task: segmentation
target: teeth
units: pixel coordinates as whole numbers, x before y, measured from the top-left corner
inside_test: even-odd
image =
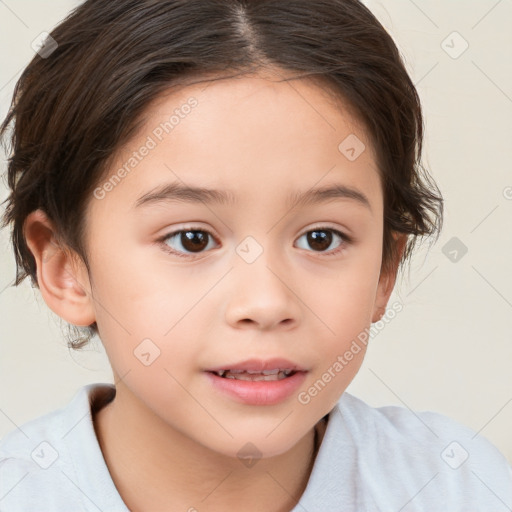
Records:
[[[234,370],[227,370],[217,371],[216,374],[224,378],[241,380],[248,381],[275,381],[284,379],[292,373],[292,370],[288,369],[284,370],[275,369],[273,370],[254,371]]]
[[[258,381],[262,380],[271,381],[280,380],[287,377],[294,372],[290,369],[285,369],[283,370],[277,369],[258,371],[253,371],[249,370],[247,371],[238,369],[228,370],[222,370],[214,372],[219,376],[226,378],[250,381]]]
[[[285,378],[284,372],[280,372],[273,374],[269,375],[265,375],[260,373],[257,375],[248,372],[240,374],[232,375],[227,375],[226,378],[241,380],[248,381],[276,381]]]

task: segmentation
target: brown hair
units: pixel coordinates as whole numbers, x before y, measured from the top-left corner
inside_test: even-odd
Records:
[[[57,237],[80,256],[89,270],[84,239],[84,212],[93,190],[105,174],[117,150],[133,136],[144,121],[145,108],[161,93],[176,85],[199,82],[211,76],[225,77],[228,71],[242,74],[272,67],[319,80],[345,100],[363,123],[375,150],[384,193],[383,271],[390,270],[398,252],[393,232],[410,234],[400,265],[410,257],[418,236],[440,234],[443,215],[443,200],[437,187],[421,164],[423,122],[420,100],[392,38],[369,10],[357,0],[87,0],[70,13],[50,34],[58,46],[47,56],[43,51],[35,55],[16,84],[11,107],[0,128],[0,136],[4,141],[10,124],[14,121],[10,142],[12,153],[8,162],[8,184],[11,189],[2,227],[13,223],[12,238],[17,268],[15,285],[29,275],[37,287],[36,264],[23,236],[23,225],[28,213],[41,208],[55,225]],[[67,342],[71,348],[82,348],[98,330],[96,323],[81,331],[82,339]]]

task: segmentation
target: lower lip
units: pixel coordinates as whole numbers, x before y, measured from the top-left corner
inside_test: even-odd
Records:
[[[306,372],[300,371],[290,376],[280,380],[274,381],[249,381],[233,379],[221,377],[214,373],[210,372],[206,372],[208,377],[216,389],[229,395],[242,403],[250,405],[272,405],[277,404],[285,400],[297,390],[304,381],[306,376]]]

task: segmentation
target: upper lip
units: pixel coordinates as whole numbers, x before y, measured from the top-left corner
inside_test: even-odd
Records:
[[[224,370],[232,370],[251,371],[255,372],[267,370],[273,370],[277,369],[281,370],[306,371],[306,370],[296,363],[282,358],[275,358],[266,360],[258,359],[252,359],[240,362],[226,364],[206,369],[209,372],[218,372]]]

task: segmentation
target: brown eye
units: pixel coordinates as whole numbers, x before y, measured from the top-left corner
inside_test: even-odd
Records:
[[[203,250],[207,246],[208,242],[208,235],[203,232],[199,231],[184,231],[180,233],[180,241],[183,247],[188,251],[194,252]]]
[[[331,228],[317,228],[304,233],[298,240],[305,238],[307,246],[313,250],[313,252],[317,252],[322,253],[327,252],[331,255],[336,254],[344,248],[350,241],[349,237],[348,237],[339,231]],[[332,249],[333,241],[335,246]],[[340,241],[336,244],[337,239]],[[304,249],[308,247],[300,247]]]
[[[186,257],[188,253],[200,253],[209,247],[209,243],[213,236],[208,231],[202,230],[187,229],[173,232],[161,239],[165,249],[171,253]]]
[[[307,240],[309,245],[316,251],[324,251],[328,249],[332,242],[333,235],[328,231],[315,230],[307,233]]]

